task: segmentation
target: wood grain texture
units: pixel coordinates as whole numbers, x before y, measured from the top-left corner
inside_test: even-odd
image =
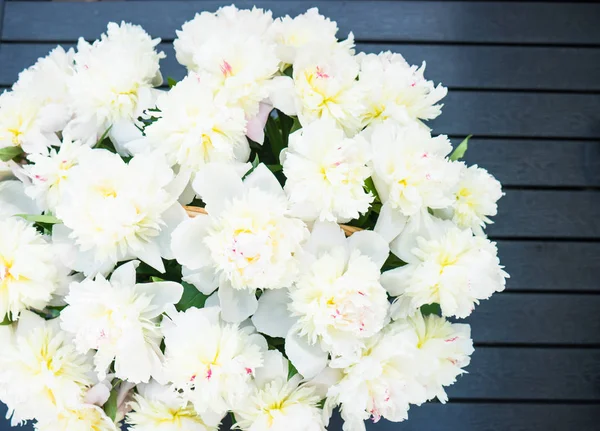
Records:
[[[600,293],[600,280],[598,276],[598,262],[600,262],[600,243],[586,242],[566,242],[506,241],[497,241],[500,261],[511,276],[507,283],[507,291],[539,291],[550,292],[554,291],[565,292],[593,292]]]
[[[570,94],[501,92],[450,91],[444,100],[443,114],[427,124],[438,133],[444,133],[452,135],[473,135],[483,137],[519,137],[542,138],[600,138],[600,97],[592,94]]]
[[[507,7],[501,2],[424,2],[366,1],[362,2],[314,1],[310,6],[319,6],[321,13],[337,21],[342,36],[353,30],[358,41],[391,41],[444,42],[600,45],[600,29],[597,25],[597,17],[600,13],[600,6],[594,4],[542,3],[514,3]],[[211,11],[231,1],[210,1],[188,2],[184,1],[63,3],[59,2],[17,2],[7,3],[7,18],[2,38],[13,41],[75,41],[78,37],[95,38],[103,31],[107,22],[124,20],[143,25],[152,36],[173,39],[175,30],[199,11],[207,10]],[[275,16],[303,13],[309,6],[304,1],[256,1],[237,0],[237,7],[257,6],[272,9]]]
[[[371,431],[508,431],[538,431],[545,430],[560,431],[593,430],[600,417],[599,406],[572,405],[514,404],[493,404],[487,403],[477,404],[449,402],[449,404],[429,403],[419,406],[412,406],[409,411],[409,420],[401,423],[394,423],[382,420],[377,423],[368,422],[367,429]],[[332,431],[342,431],[342,421],[336,412],[328,429]]]
[[[486,229],[490,237],[505,238],[567,238],[600,239],[600,192],[592,191],[519,190],[507,190],[505,195],[499,202],[499,211],[497,216],[493,218],[495,222]]]
[[[427,63],[426,77],[436,82],[441,82],[450,88],[479,89],[588,91],[600,91],[600,48],[564,48],[497,46],[379,44],[358,44],[356,50],[371,53],[390,50],[401,54],[412,64]],[[36,43],[32,44],[12,43],[0,50],[0,64],[6,65],[0,69],[0,85],[10,85],[16,78],[18,72],[54,47],[53,43]],[[167,54],[167,58],[161,61],[161,66],[164,76],[169,76],[178,80],[185,76],[185,68],[176,61],[172,43],[162,43],[159,48]],[[64,47],[74,46],[65,42]],[[511,73],[507,77],[507,69]]]
[[[464,322],[470,324],[472,329],[472,337],[475,343],[537,344],[558,345],[600,345],[600,295],[578,294],[528,294],[503,292],[493,295],[491,299],[481,302]]]

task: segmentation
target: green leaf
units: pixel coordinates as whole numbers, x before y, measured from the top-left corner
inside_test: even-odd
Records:
[[[118,391],[116,387],[110,392],[109,398],[103,407],[103,408],[107,416],[114,422],[116,418],[118,407],[117,403],[118,395]]]
[[[269,116],[266,123],[265,130],[273,155],[278,162],[281,150],[284,148],[284,143],[283,138],[276,121],[273,116]]]
[[[23,214],[19,214],[15,215],[22,218],[28,221],[35,223],[50,224],[50,225],[57,224],[61,224],[62,222],[61,220],[51,215],[37,215]]]
[[[21,147],[19,146],[12,146],[8,147],[0,148],[0,160],[4,162],[10,161],[24,153]]]
[[[255,169],[260,163],[259,157],[258,154],[256,154],[254,159],[251,164],[252,165],[252,169]]]
[[[298,373],[297,369],[294,366],[291,361],[288,361],[288,380]]]
[[[97,141],[95,145],[95,147],[102,145],[103,142],[107,137],[112,127],[112,126],[113,125],[109,126]]]
[[[392,253],[390,253],[387,259],[382,268],[382,271],[384,271],[393,269],[406,265],[406,263]]]
[[[431,303],[433,304],[428,304],[421,306],[420,311],[421,309],[421,313],[425,316],[432,314],[436,315],[441,316],[441,308],[439,304],[437,303]]]
[[[370,177],[365,180],[364,187],[366,191],[371,193],[375,198],[374,202],[381,202],[380,198],[376,189],[373,179]]]
[[[151,281],[156,283],[157,282],[164,282],[165,280],[159,277],[153,276],[151,276],[150,279]]]
[[[176,304],[176,309],[179,311],[185,311],[192,307],[199,308],[203,308],[208,296],[201,293],[196,287],[191,284],[185,282],[181,282],[184,289],[182,297],[178,304]]]
[[[279,120],[279,124],[281,129],[281,133],[284,147],[287,147],[289,142],[289,135],[291,134],[291,130],[294,124],[294,119],[288,116],[281,111],[277,111],[277,115]]]
[[[6,326],[12,324],[13,322],[9,317],[7,313],[2,321],[1,323],[0,321],[0,326]]]
[[[282,165],[278,164],[273,164],[271,165],[266,165],[266,166],[272,173],[276,173],[282,171],[283,168]]]
[[[455,161],[460,159],[463,158],[468,148],[468,142],[472,135],[469,135],[458,145],[452,153],[449,158],[450,160]]]
[[[290,134],[302,128],[302,126],[298,118],[299,117],[292,117],[294,118],[294,122],[291,128],[290,133]]]
[[[173,88],[177,83],[177,82],[174,78],[170,77],[167,77],[167,81],[169,88]]]

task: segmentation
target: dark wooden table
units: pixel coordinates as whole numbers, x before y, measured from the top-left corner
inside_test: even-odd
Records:
[[[506,196],[500,201],[500,213],[488,233],[498,242],[501,258],[511,276],[506,291],[483,303],[470,319],[477,348],[467,375],[449,390],[450,404],[431,404],[410,410],[410,420],[402,424],[378,423],[367,428],[374,430],[420,430],[501,431],[550,430],[571,431],[600,430],[600,5],[589,3],[450,1],[235,1],[239,7],[258,6],[272,9],[275,16],[295,15],[317,4],[323,14],[337,20],[342,36],[353,30],[360,50],[375,52],[388,49],[402,53],[410,63],[428,62],[426,76],[449,87],[443,115],[432,123],[435,132],[449,134],[456,143],[469,133],[474,135],[467,159],[488,168],[505,186]],[[211,10],[234,1],[138,1],[90,3],[4,1],[4,15],[0,22],[0,86],[9,87],[19,72],[58,43],[71,47],[79,36],[95,40],[104,30],[107,22],[125,20],[142,25],[151,35],[164,39],[161,48],[169,55],[163,63],[163,75],[181,79],[185,71],[176,63],[171,42],[178,27],[200,10]],[[342,429],[338,423],[330,429]]]

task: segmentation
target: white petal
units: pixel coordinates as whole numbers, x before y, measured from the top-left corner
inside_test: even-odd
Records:
[[[258,188],[268,193],[276,196],[282,199],[287,199],[282,187],[275,176],[265,165],[261,163],[245,178],[244,182],[245,188]]]
[[[162,214],[162,218],[165,224],[161,229],[159,234],[155,239],[155,241],[159,247],[161,256],[165,259],[170,260],[175,258],[171,246],[171,237],[173,232],[179,224],[188,219],[185,211],[180,204],[176,203],[169,208]]]
[[[330,367],[326,367],[316,376],[307,382],[305,386],[314,387],[317,393],[321,398],[325,398],[327,394],[328,389],[332,386],[338,383],[343,377],[343,373],[341,369],[335,369]]]
[[[228,201],[234,198],[242,195],[244,190],[242,180],[236,169],[229,165],[218,163],[208,163],[197,175],[193,182],[193,188],[206,205],[207,212],[217,216],[225,207]]]
[[[220,284],[218,292],[221,309],[221,316],[224,321],[232,323],[237,323],[241,322],[250,316],[256,311],[258,304],[254,291],[246,289],[240,290],[235,289],[227,282]]]
[[[110,396],[110,388],[104,382],[100,382],[88,390],[84,398],[84,402],[88,404],[93,404],[101,407],[107,402]]]
[[[380,267],[382,267],[389,255],[390,250],[387,242],[378,233],[371,231],[365,230],[354,233],[349,239],[348,238],[350,250],[357,249],[364,255],[368,256],[372,261]]]
[[[16,337],[21,337],[25,336],[35,329],[38,328],[44,327],[45,323],[44,319],[38,315],[30,311],[25,310],[20,313],[19,319],[15,333]]]
[[[295,331],[290,331],[286,337],[285,348],[286,355],[298,371],[307,379],[311,379],[320,373],[327,366],[328,353],[322,350],[318,344],[310,345],[304,337],[300,337]]]
[[[136,287],[139,291],[152,296],[151,304],[155,307],[152,312],[147,314],[145,317],[152,318],[161,314],[166,310],[169,305],[177,304],[180,300],[183,294],[183,287],[180,283],[166,281],[164,282],[159,282],[139,284]]]
[[[263,365],[255,370],[255,374],[254,375],[256,384],[259,388],[263,386],[267,383],[273,380],[280,379],[287,381],[289,369],[288,362],[280,352],[276,350],[269,350],[264,353],[263,358]]]
[[[0,218],[12,216],[18,214],[40,214],[41,212],[35,201],[28,197],[25,193],[23,183],[20,181],[2,181],[0,184]]]
[[[206,295],[212,294],[218,288],[218,278],[213,268],[209,266],[198,269],[193,271],[184,266],[182,269],[183,281],[193,284],[200,292]]]
[[[247,128],[246,134],[250,139],[259,144],[263,144],[264,140],[264,128],[268,119],[269,115],[273,108],[271,104],[261,102],[259,105],[259,111],[256,116],[252,118],[247,121],[246,130]]]
[[[182,222],[173,232],[171,236],[171,248],[176,261],[192,270],[198,269],[202,267],[211,260],[210,253],[207,247],[204,245],[203,240],[210,225],[210,219],[208,216],[200,215],[193,218]]]
[[[123,286],[132,286],[136,284],[136,270],[140,262],[135,260],[123,264],[116,269],[111,276],[110,282]]]
[[[121,120],[113,124],[108,134],[111,140],[114,144],[117,151],[121,156],[126,156],[130,155],[128,150],[126,148],[126,144],[132,141],[137,140],[143,137],[142,133],[135,125],[132,121]]]
[[[313,227],[310,237],[305,246],[305,250],[313,255],[317,256],[330,250],[337,247],[343,247],[345,250],[348,244],[346,237],[342,229],[336,223],[330,222],[316,222]]]
[[[289,116],[293,116],[297,115],[297,110],[295,102],[295,91],[293,79],[291,77],[283,76],[279,76],[271,79],[269,83],[269,98],[274,107]]]
[[[392,241],[401,233],[405,226],[408,218],[398,211],[393,209],[389,203],[385,203],[382,207],[374,229],[374,231],[381,235],[389,244]]]
[[[402,295],[410,285],[413,271],[414,273],[415,265],[406,265],[404,266],[383,272],[380,279],[381,284],[391,296],[395,296]]]
[[[220,310],[220,300],[218,291],[217,291],[207,298],[205,302],[204,308],[218,307]]]
[[[135,250],[135,256],[147,264],[161,273],[165,273],[165,268],[162,259],[158,243],[148,242],[143,245],[139,250]]]
[[[270,336],[284,338],[296,320],[290,315],[287,306],[290,301],[287,288],[273,289],[264,291],[258,302],[258,307],[252,319],[254,325],[258,331]]]

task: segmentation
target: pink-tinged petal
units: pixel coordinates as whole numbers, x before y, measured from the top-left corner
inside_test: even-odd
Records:
[[[261,102],[259,105],[259,111],[255,117],[248,119],[246,127],[246,135],[252,140],[262,145],[264,141],[264,129],[270,113],[274,107],[270,104]]]

